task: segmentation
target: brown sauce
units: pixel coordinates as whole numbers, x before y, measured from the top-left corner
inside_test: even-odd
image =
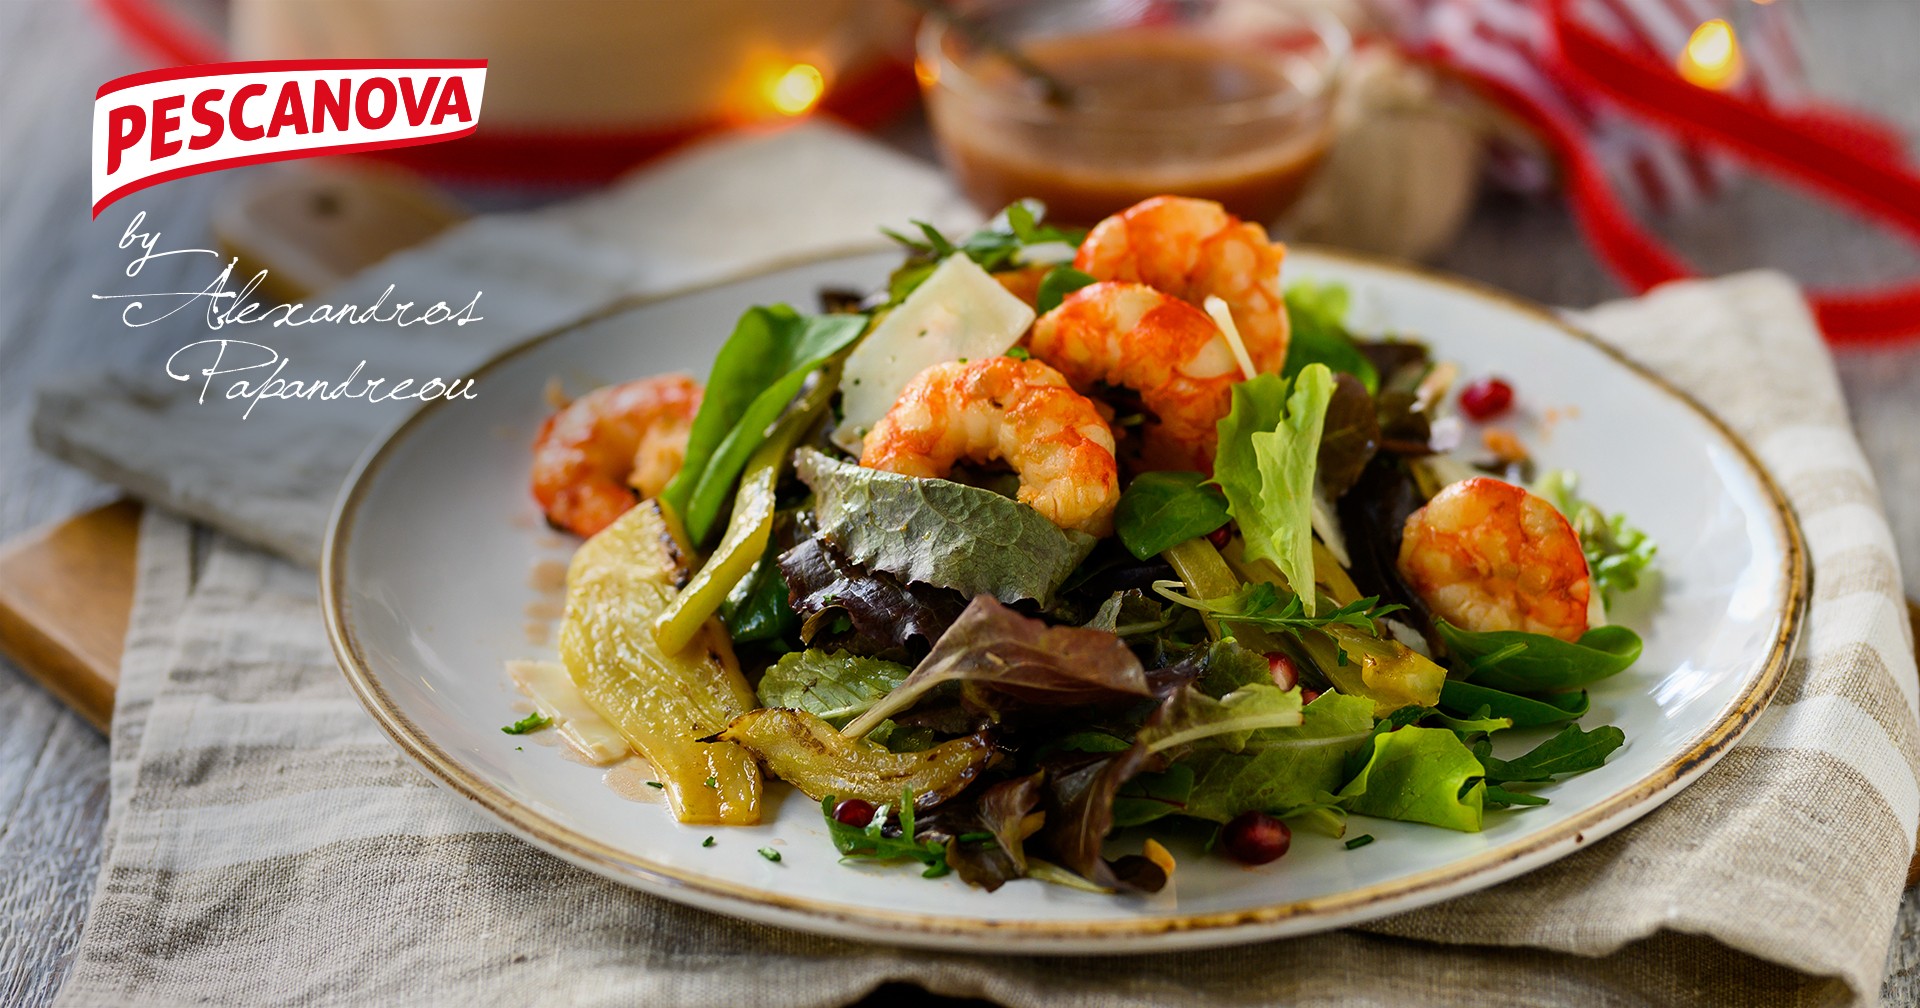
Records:
[[[1043,199],[1055,220],[1086,225],[1149,196],[1167,193],[1215,199],[1243,219],[1270,223],[1298,198],[1327,149],[1331,126],[1323,105],[1309,100],[1286,102],[1293,88],[1271,51],[1178,29],[1130,29],[1032,40],[1023,46],[1029,57],[1065,82],[1074,98],[1066,110],[1033,112],[1029,83],[998,60],[967,68],[979,93],[935,88],[930,107],[947,159],[963,190],[982,210],[995,209],[1023,196]],[[1244,104],[1234,116],[1217,108],[1230,101],[1259,105],[1256,115]]]

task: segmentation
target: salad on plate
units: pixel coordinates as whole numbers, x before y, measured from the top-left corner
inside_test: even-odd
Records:
[[[1346,289],[1280,278],[1285,247],[1207,200],[1151,198],[1083,232],[1051,225],[1029,200],[961,239],[922,224],[881,291],[824,293],[816,314],[781,304],[748,308],[718,353],[705,386],[682,374],[642,378],[588,392],[548,417],[535,439],[531,491],[550,524],[583,538],[570,563],[557,662],[519,663],[514,675],[539,709],[505,731],[555,729],[592,762],[643,756],[669,813],[687,825],[757,824],[776,778],[819,803],[826,832],[845,862],[900,862],[991,890],[1020,877],[1109,892],[1158,892],[1177,868],[1163,839],[1196,835],[1210,854],[1261,865],[1283,857],[1298,830],[1363,847],[1368,816],[1467,831],[1549,800],[1552,780],[1598,767],[1626,740],[1618,727],[1582,724],[1589,685],[1632,667],[1642,642],[1606,615],[1608,597],[1636,589],[1655,553],[1644,534],[1580,497],[1574,474],[1538,468],[1508,420],[1526,408],[1504,378],[1464,375],[1413,337],[1351,332]]]

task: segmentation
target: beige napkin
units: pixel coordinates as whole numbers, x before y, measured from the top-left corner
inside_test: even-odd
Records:
[[[188,525],[156,514],[143,531],[139,596],[114,728],[111,845],[62,1005],[580,1004],[826,1006],[846,1003],[885,980],[912,980],[940,993],[985,996],[1017,1008],[1130,1005],[1230,1008],[1243,1005],[1852,1004],[1875,998],[1920,807],[1916,786],[1915,676],[1893,549],[1871,476],[1848,428],[1831,365],[1793,286],[1777,274],[1683,284],[1580,315],[1583,324],[1696,393],[1749,439],[1800,510],[1818,576],[1805,639],[1779,696],[1744,742],[1695,784],[1642,822],[1576,855],[1498,888],[1355,930],[1213,951],[1106,959],[979,957],[859,945],[734,921],[637,894],[565,865],[506,834],[430,783],[385,741],[348,693],[323,638],[311,573],[218,535],[196,560]],[[608,209],[646,198],[638,182],[602,200]],[[734,155],[764,165],[748,146]]]

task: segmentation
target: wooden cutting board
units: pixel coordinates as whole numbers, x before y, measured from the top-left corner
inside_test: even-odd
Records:
[[[122,500],[47,527],[0,546],[0,651],[103,732],[110,724],[122,650],[133,599],[139,504]],[[1907,606],[1916,642],[1920,644],[1920,605],[1909,598]],[[1909,871],[1908,885],[1920,880],[1920,857],[1918,853]]]

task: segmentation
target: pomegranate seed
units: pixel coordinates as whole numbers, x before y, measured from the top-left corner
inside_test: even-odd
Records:
[[[1218,549],[1226,548],[1231,536],[1231,524],[1223,525],[1206,536],[1209,542]]]
[[[1514,395],[1512,387],[1506,382],[1498,378],[1488,377],[1470,384],[1461,391],[1459,400],[1462,411],[1469,417],[1477,421],[1485,420],[1503,413],[1511,406]]]
[[[1320,691],[1308,688],[1302,689],[1302,701],[1303,705],[1312,703],[1321,695]]]
[[[864,828],[871,823],[876,810],[874,805],[864,800],[853,798],[841,801],[834,806],[833,814],[836,821],[846,825]]]
[[[1277,686],[1283,690],[1292,689],[1298,682],[1298,670],[1290,658],[1278,652],[1266,654],[1271,676]]]
[[[1221,841],[1228,853],[1237,860],[1250,865],[1267,864],[1286,854],[1290,846],[1291,832],[1283,822],[1262,812],[1248,810],[1227,823],[1222,832]]]

